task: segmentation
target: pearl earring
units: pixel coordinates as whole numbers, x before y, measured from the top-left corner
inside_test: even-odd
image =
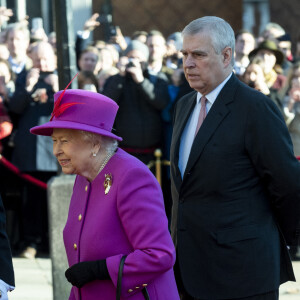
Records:
[[[91,154],[94,156],[92,157],[96,157],[96,153]]]

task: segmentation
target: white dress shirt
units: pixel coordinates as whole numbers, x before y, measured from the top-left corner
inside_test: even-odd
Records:
[[[201,105],[200,98],[201,100],[202,95],[199,91],[197,94],[197,102],[193,111],[190,116],[188,120],[181,136],[180,142],[179,153],[179,159],[178,166],[180,170],[182,178],[184,174],[189,157],[193,142],[194,142],[195,133],[198,121]],[[226,83],[232,75],[232,72],[226,79],[211,92],[205,96],[207,100],[206,105],[206,113],[208,113],[220,92]]]
[[[8,296],[7,293],[8,291],[12,291],[14,288],[14,287],[9,285],[2,280],[0,278],[0,295],[1,295],[0,299],[3,300],[8,300]]]

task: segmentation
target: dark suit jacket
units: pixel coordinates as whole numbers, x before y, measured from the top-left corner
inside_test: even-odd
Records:
[[[8,284],[13,286],[15,285],[14,278],[14,274],[13,270],[12,259],[9,243],[6,232],[5,221],[6,221],[4,208],[3,206],[1,196],[0,199],[0,279],[7,283]]]
[[[233,74],[220,93],[205,119],[194,141],[184,176],[182,181],[178,165],[180,138],[189,116],[196,103],[196,91],[184,96],[178,103],[175,109],[171,153],[171,171],[173,206],[171,230],[177,250],[183,284],[190,295],[202,299],[220,299],[237,298],[260,294],[277,289],[282,282],[295,279],[286,245],[296,244],[299,231],[300,201],[300,165],[294,156],[290,137],[281,114],[270,98],[244,85]]]

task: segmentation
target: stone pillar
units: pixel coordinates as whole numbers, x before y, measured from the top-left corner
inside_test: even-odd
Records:
[[[69,205],[75,178],[75,175],[61,175],[50,179],[48,183],[48,203],[50,250],[50,256],[52,263],[53,296],[54,300],[68,299],[71,288],[71,284],[69,284],[64,275],[65,271],[68,267],[67,259],[63,241],[63,229],[66,223]]]

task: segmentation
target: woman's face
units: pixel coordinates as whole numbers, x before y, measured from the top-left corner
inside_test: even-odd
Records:
[[[83,133],[77,130],[67,129],[54,129],[52,134],[53,146],[53,153],[57,159],[62,168],[63,173],[68,174],[77,174],[88,178],[92,168],[94,162],[92,154],[94,149],[91,141],[85,138],[84,137]]]

